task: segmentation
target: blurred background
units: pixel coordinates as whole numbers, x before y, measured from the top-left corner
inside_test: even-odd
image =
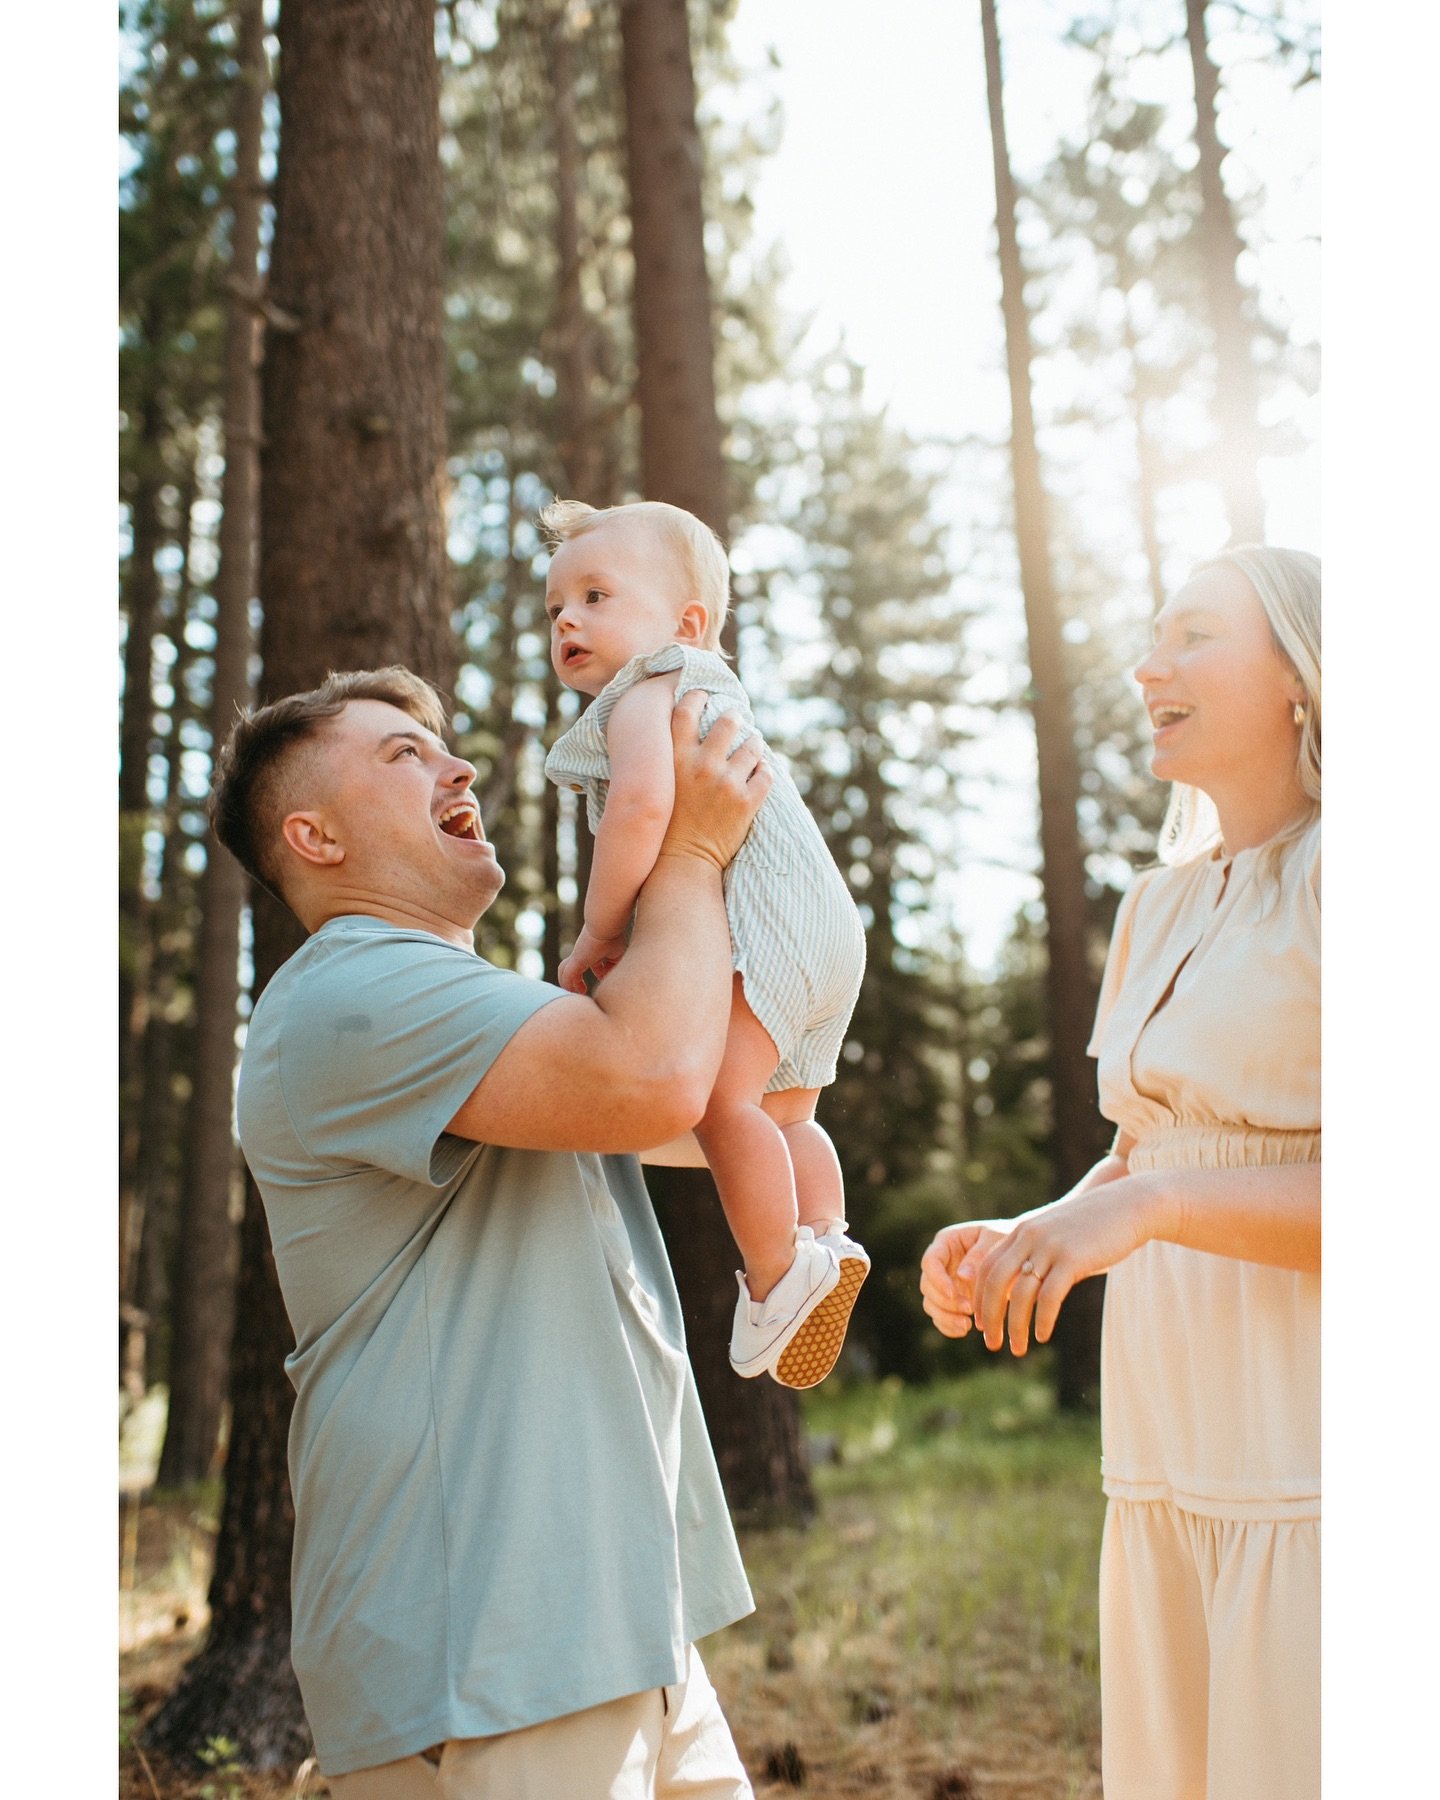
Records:
[[[1165,796],[1146,774],[1148,731],[1129,675],[1160,603],[1196,560],[1236,540],[1318,546],[1318,7],[1298,0],[966,0],[526,0],[371,0],[154,0],[121,6],[120,1414],[124,1777],[139,1792],[264,1792],[307,1751],[288,1667],[287,1327],[229,1125],[234,1068],[252,998],[296,938],[207,840],[203,810],[212,749],[237,707],[313,684],[329,669],[404,660],[443,687],[509,882],[476,937],[491,961],[548,976],[576,934],[589,834],[541,764],[579,705],[549,672],[536,511],[549,497],[672,499],[708,519],[732,549],[735,659],[769,740],[785,753],[866,918],[869,973],[838,1078],[819,1111],[844,1163],[851,1218],[876,1260],[839,1374],[803,1406],[714,1366],[732,1256],[704,1177],[650,1174],[691,1323],[692,1357],[761,1609],[713,1653],[757,1787],[828,1794],[1098,1793],[1092,1608],[1099,1505],[1094,1413],[1101,1284],[1071,1299],[1055,1346],[1017,1367],[937,1337],[918,1308],[918,1255],[943,1222],[1019,1212],[1063,1192],[1107,1142],[1085,1048],[1110,919],[1132,869],[1150,859]],[[835,1610],[836,1543],[855,1614]]]

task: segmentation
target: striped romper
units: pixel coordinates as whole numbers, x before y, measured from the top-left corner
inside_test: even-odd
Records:
[[[780,1061],[766,1091],[817,1089],[834,1081],[840,1048],[857,999],[865,962],[864,927],[848,890],[787,769],[767,747],[764,761],[773,774],[773,786],[723,881],[735,970],[743,976],[746,1000],[778,1050]],[[755,727],[749,701],[731,668],[714,652],[675,643],[627,662],[550,751],[544,769],[551,781],[585,794],[590,827],[597,830],[608,794],[610,766],[605,733],[609,715],[621,695],[645,678],[680,671],[674,699],[697,687],[710,695],[700,722],[702,738],[717,718],[734,713],[748,730]]]

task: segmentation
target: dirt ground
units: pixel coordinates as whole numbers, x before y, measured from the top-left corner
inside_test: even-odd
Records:
[[[941,1485],[833,1493],[811,1530],[751,1533],[743,1541],[758,1612],[702,1647],[760,1800],[1099,1800],[1098,1723],[1093,1641],[1093,1581],[1098,1512],[1069,1506],[1057,1490],[968,1492]],[[135,1731],[159,1704],[201,1639],[213,1523],[201,1503],[129,1493],[121,1496],[121,1800],[281,1800],[327,1793],[313,1768],[282,1780],[249,1776],[230,1767],[218,1746],[211,1769],[180,1774],[134,1744]]]

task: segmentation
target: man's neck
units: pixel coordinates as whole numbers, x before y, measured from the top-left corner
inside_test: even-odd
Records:
[[[368,916],[408,929],[423,931],[469,951],[474,951],[473,923],[468,927],[423,906],[391,897],[380,897],[360,892],[340,894],[327,893],[304,920],[309,931],[316,931],[332,919],[347,916]]]

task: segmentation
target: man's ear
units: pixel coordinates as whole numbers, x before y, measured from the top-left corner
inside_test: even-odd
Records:
[[[699,644],[703,642],[708,622],[708,609],[699,601],[692,601],[683,610],[676,625],[675,642]]]
[[[286,816],[282,825],[282,835],[287,845],[303,862],[316,867],[335,866],[342,862],[346,854],[344,848],[328,834],[321,814],[316,812],[295,812]]]

